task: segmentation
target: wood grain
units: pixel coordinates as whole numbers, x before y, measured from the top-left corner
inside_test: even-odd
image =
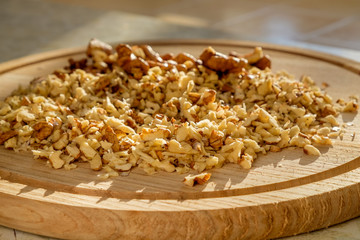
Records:
[[[140,169],[136,169],[128,176],[101,181],[96,177],[96,173],[85,166],[70,171],[49,169],[41,160],[33,160],[31,154],[26,152],[18,153],[0,147],[0,224],[25,231],[48,236],[67,239],[261,239],[287,236],[323,228],[355,217],[360,215],[360,124],[360,116],[355,114],[342,114],[338,120],[342,122],[353,122],[353,126],[348,126],[343,140],[337,139],[332,147],[321,147],[322,156],[316,158],[305,155],[300,149],[290,148],[278,153],[270,153],[259,157],[251,170],[244,170],[233,164],[229,164],[222,168],[211,170],[212,176],[208,184],[190,188],[181,183],[185,175],[170,173],[158,173],[150,177]],[[174,42],[150,42],[160,53],[186,51],[197,56],[206,46],[211,45],[217,50],[226,53],[232,50],[247,52],[255,46],[261,45],[272,58],[274,70],[285,69],[297,77],[307,73],[319,84],[326,82],[331,86],[325,90],[335,98],[346,97],[360,92],[360,64],[349,60],[311,51],[279,46],[247,42],[203,41]],[[19,84],[25,85],[35,77],[45,75],[64,65],[69,57],[81,58],[85,49],[69,49],[31,56],[0,65],[0,99],[4,99]],[[350,137],[355,131],[355,138]]]

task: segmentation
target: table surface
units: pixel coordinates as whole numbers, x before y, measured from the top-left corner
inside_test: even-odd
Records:
[[[26,1],[16,0],[2,0],[0,4],[0,63],[32,54],[56,49],[80,46],[85,46],[90,38],[94,37],[107,42],[120,42],[174,39],[216,39],[247,40],[273,43],[311,49],[328,53],[360,61],[360,51],[313,44],[289,40],[249,38],[240,34],[233,33],[201,27],[193,27],[175,24],[163,21],[156,18],[122,12],[86,8],[78,6],[69,7],[60,3],[41,0],[30,0]],[[314,239],[360,239],[360,217],[326,229],[283,239],[291,240]],[[5,239],[28,240],[53,239],[0,226],[0,240]]]

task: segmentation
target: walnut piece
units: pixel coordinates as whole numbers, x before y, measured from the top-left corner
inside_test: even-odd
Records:
[[[190,176],[190,175],[184,178],[184,184],[192,187],[193,186],[199,184],[201,185],[206,183],[210,178],[211,177],[211,173],[200,173],[202,174],[193,175],[195,176]]]
[[[13,130],[11,130],[1,133],[0,134],[0,144],[2,144],[9,139],[17,135],[17,132]]]
[[[46,138],[52,134],[53,130],[54,129],[53,124],[50,123],[45,121],[43,121],[36,123],[33,127],[33,128],[36,132],[35,131],[34,136],[40,140],[42,140]]]

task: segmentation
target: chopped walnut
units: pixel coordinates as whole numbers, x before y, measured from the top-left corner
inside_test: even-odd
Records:
[[[90,162],[90,165],[91,169],[96,170],[96,171],[101,170],[102,166],[102,162],[101,158],[99,154],[96,154]]]
[[[88,45],[87,52],[86,52],[89,57],[95,56],[96,54],[95,50],[99,50],[103,52],[108,55],[109,55],[113,52],[113,48],[110,45],[96,39],[91,39]]]
[[[260,69],[263,70],[265,70],[267,68],[271,69],[271,61],[269,56],[267,55],[265,55],[256,62],[254,63],[254,67],[255,66]]]
[[[60,155],[63,153],[60,151],[56,151],[52,153],[50,153],[49,157],[49,161],[51,164],[53,168],[58,169],[62,167],[64,165],[65,161],[60,158]]]
[[[349,102],[342,99],[335,101],[318,87],[308,75],[298,80],[285,71],[274,73],[271,69],[271,58],[259,47],[249,54],[240,54],[233,52],[226,56],[210,47],[205,49],[198,59],[187,53],[161,55],[148,45],[131,45],[121,44],[114,47],[93,38],[88,45],[87,58],[78,60],[69,60],[69,66],[31,82],[28,88],[19,90],[0,103],[0,144],[15,150],[31,150],[34,157],[47,160],[52,168],[74,169],[77,162],[85,162],[103,178],[119,176],[119,172],[128,172],[135,167],[142,168],[148,175],[160,171],[186,173],[196,170],[200,175],[186,177],[184,181],[186,185],[203,184],[210,178],[210,173],[200,173],[230,162],[249,170],[260,154],[279,151],[290,146],[301,148],[307,154],[318,156],[320,152],[314,145],[331,145],[336,137],[343,138],[346,125],[339,126],[338,117],[340,112],[357,112],[359,97],[351,96]]]
[[[120,148],[119,141],[115,132],[110,126],[105,126],[104,133],[103,137],[107,142],[112,143],[112,148],[114,152],[116,152],[120,150]]]
[[[311,145],[305,145],[303,149],[306,154],[311,155],[320,156],[321,154],[319,150],[315,147]]]
[[[199,62],[198,61],[195,57],[190,54],[186,53],[179,53],[174,59],[177,63],[182,64],[186,62],[187,61],[189,61],[195,64],[195,63]]]
[[[206,91],[205,91],[203,95],[202,96],[202,102],[204,105],[208,105],[209,103],[213,103],[215,101],[216,97],[216,91],[215,91],[211,89]]]
[[[223,72],[228,72],[226,71],[235,72],[241,72],[247,65],[247,61],[246,59],[229,56],[224,55],[215,51],[213,48],[209,47],[200,55],[200,58],[205,66],[213,70]]]
[[[219,131],[213,130],[211,133],[209,140],[209,142],[210,146],[211,146],[215,149],[217,149],[224,145],[223,144],[224,135],[223,133]]]
[[[13,130],[11,130],[1,133],[0,134],[0,144],[2,144],[9,139],[17,135],[18,134],[17,132]]]
[[[193,186],[199,184],[201,185],[206,183],[210,178],[211,177],[211,173],[202,173],[197,175],[191,176],[190,175],[184,178],[184,184],[192,187]]]
[[[129,74],[133,75],[135,79],[139,79],[148,72],[149,68],[149,64],[143,59],[139,57],[138,57],[133,53],[131,48],[129,45],[121,44],[117,46],[116,50],[119,56],[117,63],[121,67]]]
[[[52,134],[54,128],[53,124],[50,123],[45,121],[41,121],[43,122],[39,122],[34,125],[33,128],[35,131],[34,136],[40,140],[42,140],[48,137]]]

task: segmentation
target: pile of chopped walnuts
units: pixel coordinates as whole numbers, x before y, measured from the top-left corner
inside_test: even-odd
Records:
[[[321,155],[316,144],[333,144],[331,139],[336,137],[342,132],[336,117],[340,112],[353,112],[358,110],[358,98],[353,98],[347,101],[341,99],[334,103],[332,98],[315,85],[312,78],[305,76],[299,82],[286,72],[275,73],[270,70],[271,61],[258,46],[253,53],[242,55],[235,52],[225,55],[217,52],[211,47],[205,49],[198,59],[188,53],[158,55],[149,45],[133,46],[121,44],[114,48],[97,40],[91,40],[87,50],[87,58],[76,61],[70,58],[68,66],[45,77],[34,79],[27,88],[20,88],[0,103],[0,144],[16,151],[31,150],[35,158],[44,159],[54,168],[74,169],[77,162],[88,162],[93,170],[106,170],[100,177],[107,178],[128,171],[137,166],[150,174],[160,170],[170,172],[186,173],[193,169],[199,172],[216,167],[220,167],[225,163],[236,163],[248,170],[259,153],[276,152],[291,146],[303,148],[306,154]],[[190,177],[184,181],[189,185],[206,181],[211,175],[203,174],[199,177]]]

